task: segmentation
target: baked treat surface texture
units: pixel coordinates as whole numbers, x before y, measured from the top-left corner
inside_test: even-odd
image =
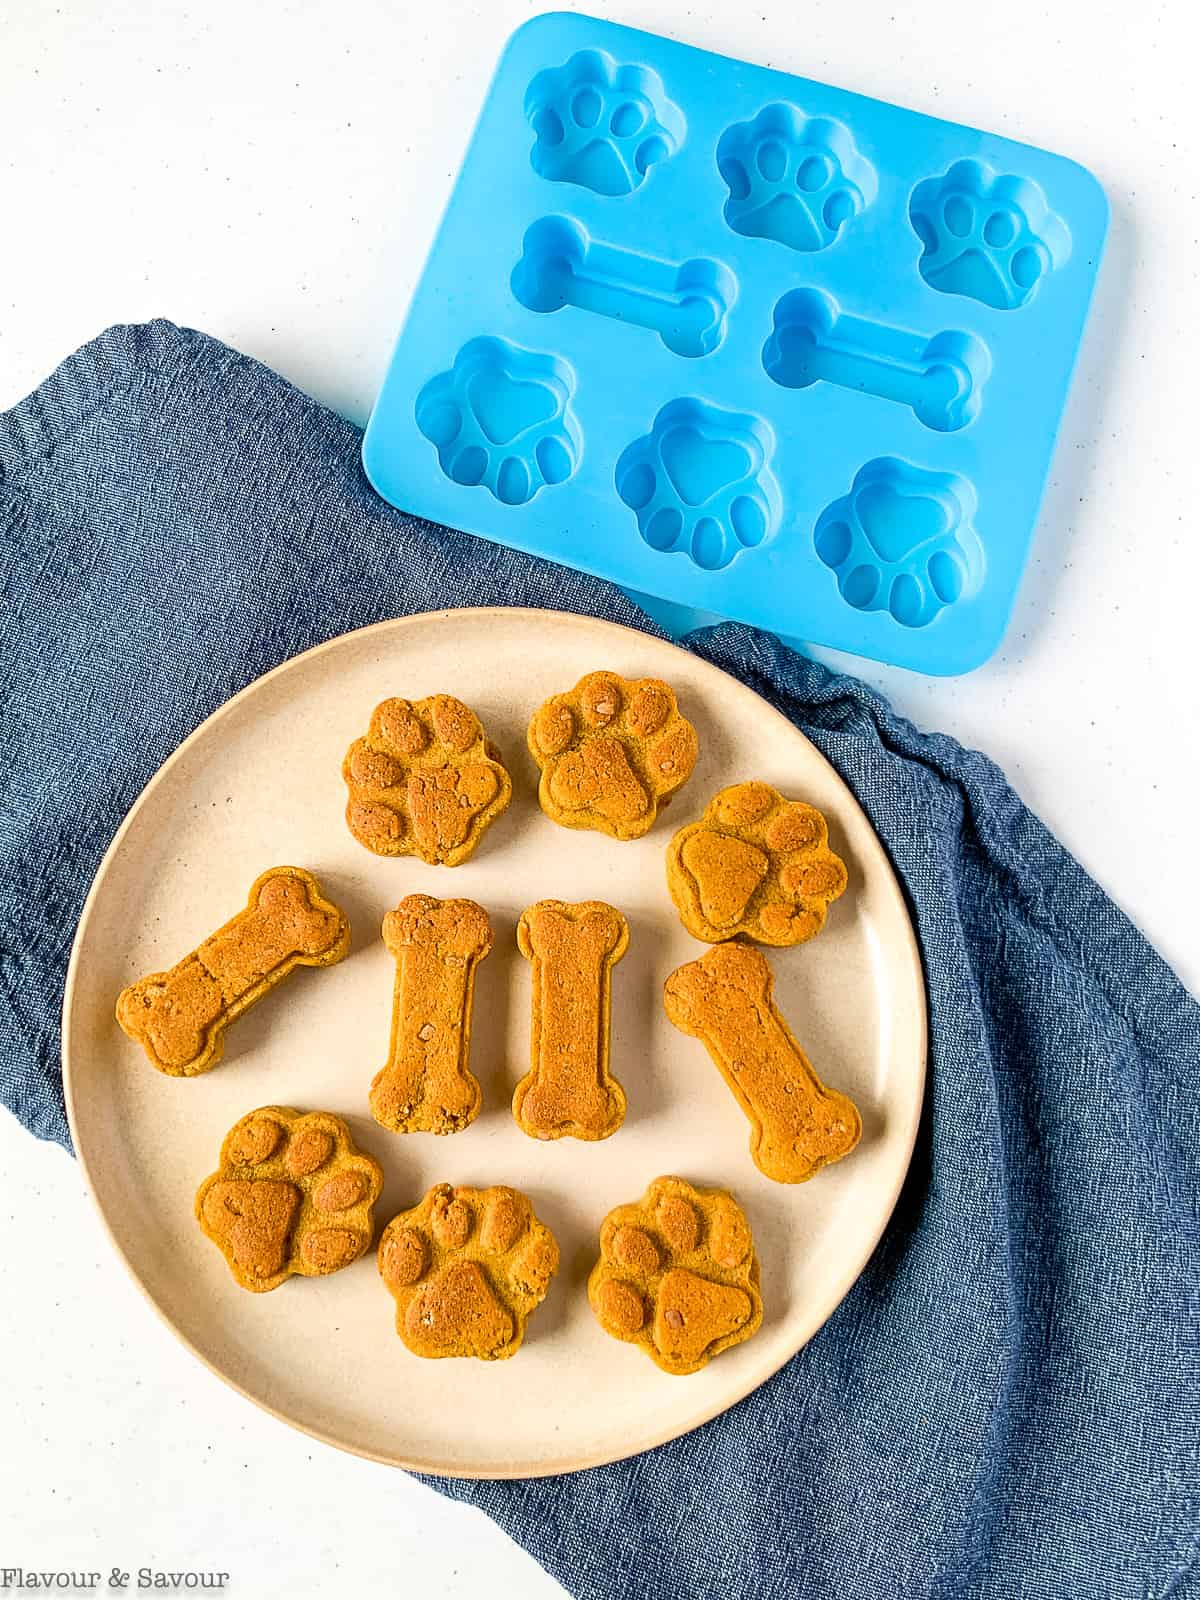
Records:
[[[463,1130],[477,1117],[482,1101],[480,1084],[468,1068],[476,967],[492,949],[492,932],[486,911],[472,900],[441,900],[422,894],[409,895],[383,919],[383,940],[396,962],[389,1058],[371,1084],[369,1102],[375,1121],[395,1132],[449,1134]]]
[[[702,1041],[751,1125],[751,1156],[763,1174],[781,1183],[799,1183],[849,1154],[861,1139],[862,1123],[858,1109],[847,1095],[825,1086],[774,1003],[774,976],[763,952],[739,942],[718,945],[671,974],[664,986],[664,1008],[673,1025]]]
[[[612,906],[598,901],[574,903],[546,899],[525,910],[518,924],[518,947],[533,966],[531,993],[531,1069],[516,1086],[511,1107],[517,1123],[530,1137],[547,1140],[568,1137],[591,1141],[607,1138],[621,1126],[627,1106],[624,1090],[611,1073],[611,970],[627,951],[629,934],[626,918]]]
[[[429,864],[455,866],[470,858],[490,824],[507,808],[512,794],[511,778],[476,714],[457,697],[438,693],[414,702],[395,697],[381,702],[372,713],[367,734],[353,742],[342,765],[348,792],[346,819],[352,835],[374,853],[386,856],[415,855]]]
[[[365,1253],[373,1239],[372,1209],[382,1190],[383,1178],[379,1163],[356,1147],[346,1122],[329,1112],[301,1112],[283,1106],[267,1106],[246,1114],[232,1127],[222,1144],[218,1169],[202,1182],[195,1199],[195,1214],[203,1232],[223,1253],[236,1281],[253,1292],[272,1291],[292,1275],[323,1276],[345,1267]]]
[[[772,946],[790,946],[806,941],[822,931],[829,905],[846,891],[846,865],[829,846],[827,821],[815,807],[786,798],[769,784],[753,781],[729,786],[714,795],[701,819],[680,829],[671,840],[667,860],[668,887],[685,927],[697,938],[712,944],[741,935]]]
[[[150,1062],[169,1076],[196,1076],[213,1068],[222,1056],[225,1027],[284,980],[296,966],[329,966],[341,961],[349,949],[350,931],[344,913],[324,897],[316,877],[302,868],[280,865],[261,874],[250,888],[247,906],[168,971],[152,973],[122,991],[116,1005],[116,1018],[127,1035],[142,1045]]]
[[[615,1208],[605,1218],[600,1231],[600,1258],[589,1277],[589,1301],[600,1324],[611,1336],[637,1345],[664,1371],[680,1376],[698,1371],[714,1357],[753,1336],[762,1322],[759,1266],[748,1221],[736,1199],[725,1189],[698,1189],[679,1177],[655,1178],[640,1201]]]
[[[481,1189],[442,1183],[431,1188],[419,1204],[393,1218],[384,1231],[378,1251],[379,1274],[396,1303],[396,1332],[412,1354],[426,1358],[472,1357],[488,1361],[511,1357],[521,1346],[529,1317],[546,1296],[560,1256],[553,1234],[535,1215],[527,1196],[505,1185]]]
[[[609,671],[588,673],[571,691],[553,696],[542,705],[531,720],[527,737],[529,749],[540,769],[539,802],[544,812],[562,826],[599,831],[624,841],[641,837],[655,824],[659,810],[692,774],[699,751],[695,729],[679,712],[674,690],[661,679],[627,679]]]

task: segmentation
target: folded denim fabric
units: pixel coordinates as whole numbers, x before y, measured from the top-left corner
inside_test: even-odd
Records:
[[[930,1079],[922,1134],[896,1215],[865,1273],[825,1329],[768,1384],[708,1426],[632,1461],[551,1480],[436,1485],[486,1510],[581,1600],[873,1600],[877,1597],[1159,1597],[1200,1593],[1200,1227],[1200,1010],[1133,926],[1019,800],[986,757],[912,728],[870,690],[747,629],[729,625],[690,637],[688,646],[757,689],[794,721],[838,768],[870,815],[905,885],[921,941],[930,1000]],[[374,497],[360,470],[360,433],[256,363],[204,336],[158,323],[111,330],[66,362],[37,393],[0,419],[0,783],[0,1098],[37,1135],[68,1144],[59,1071],[59,1008],[70,943],[88,885],[122,816],[179,740],[237,690],[297,651],[380,618],[446,606],[513,603],[593,613],[654,631],[654,625],[612,586],[396,512]]]

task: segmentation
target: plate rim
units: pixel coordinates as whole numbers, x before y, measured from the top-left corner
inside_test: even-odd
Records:
[[[558,1476],[632,1459],[692,1432],[728,1411],[771,1379],[823,1329],[861,1276],[889,1225],[908,1175],[923,1115],[928,1073],[928,993],[921,950],[907,896],[886,849],[864,807],[840,773],[805,733],[751,685],[674,641],[609,619],[546,607],[452,607],[404,614],[345,631],[295,654],[250,681],[206,717],[168,755],[133,801],[103,854],[83,904],[72,942],[60,1014],[63,1094],[72,1144],[90,1203],[120,1264],[162,1324],[212,1375],[261,1410],[300,1433],[355,1456],[422,1475],[462,1481],[501,1481]],[[900,1141],[905,1153],[894,1184],[879,1213],[879,1223],[837,1279],[832,1304],[798,1347],[730,1396],[725,1394],[681,1428],[668,1424],[633,1451],[620,1455],[604,1449],[582,1454],[565,1465],[526,1461],[506,1462],[504,1470],[475,1470],[456,1463],[415,1460],[401,1452],[376,1449],[288,1413],[253,1391],[206,1354],[160,1304],[126,1252],[111,1225],[82,1139],[71,1048],[71,1024],[81,956],[89,924],[113,861],[141,810],[191,748],[253,692],[302,663],[339,648],[350,638],[399,633],[418,626],[461,618],[482,625],[500,616],[533,619],[552,617],[591,630],[624,634],[643,644],[649,640],[731,679],[798,735],[862,814],[901,912],[904,937],[897,954],[905,956],[915,978],[917,1045],[912,1115]]]

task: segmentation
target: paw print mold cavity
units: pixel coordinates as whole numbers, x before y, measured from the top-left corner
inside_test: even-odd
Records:
[[[779,488],[770,464],[774,448],[774,431],[761,418],[720,408],[700,399],[684,398],[670,402],[658,413],[651,432],[626,447],[617,462],[615,481],[619,498],[635,513],[640,536],[654,551],[683,553],[697,566],[714,572],[728,566],[740,552],[757,547],[770,538],[779,527],[782,505]]]
[[[1028,303],[1045,277],[1070,255],[1070,234],[1062,218],[1052,211],[1038,183],[1015,175],[996,175],[985,164],[963,159],[942,176],[926,179],[915,188],[910,201],[910,221],[924,248],[918,267],[924,280],[939,292],[971,298],[996,309],[1015,309]]]
[[[942,610],[975,592],[983,578],[984,562],[982,547],[973,525],[977,498],[969,481],[957,474],[931,471],[896,459],[881,458],[867,464],[857,474],[849,493],[830,504],[816,524],[814,539],[817,556],[835,573],[841,597],[858,611],[886,610],[900,625],[914,629],[931,623]]]
[[[383,1187],[380,1164],[356,1149],[347,1125],[337,1116],[321,1112],[302,1113],[273,1105],[247,1114],[230,1131],[222,1144],[219,1169],[204,1181],[196,1196],[195,1211],[203,1233],[221,1249],[238,1284],[254,1292],[271,1291],[293,1274],[310,1277],[330,1274],[360,1258],[368,1248],[373,1236],[372,1209]]]
[[[872,202],[878,189],[874,167],[860,154],[847,127],[831,118],[809,117],[792,104],[778,103],[765,107],[752,121],[735,124],[726,130],[717,147],[717,165],[729,192],[723,212],[727,225],[746,237],[770,239],[799,251],[819,251],[834,243],[848,224]]]
[[[458,866],[473,853],[487,827],[507,808],[511,797],[511,779],[475,713],[453,695],[434,695],[414,703],[400,698],[387,699],[374,709],[366,736],[352,743],[342,767],[349,794],[345,818],[353,836],[374,853],[387,856],[415,855],[432,865]]]
[[[661,679],[628,680],[610,672],[588,673],[571,691],[553,696],[536,711],[526,734],[529,748],[541,771],[538,798],[544,812],[561,826],[592,829],[622,840],[639,838],[652,828],[659,810],[691,775],[699,750],[694,726],[680,714],[673,689]]]
[[[662,1370],[679,1376],[696,1372],[722,1352],[750,1338],[761,1325],[763,1308],[759,1288],[760,1274],[749,1223],[734,1197],[724,1190],[702,1190],[675,1176],[654,1179],[640,1202],[616,1207],[605,1219],[600,1230],[600,1259],[589,1277],[589,1302],[602,1328],[613,1337],[639,1346]]]
[[[815,807],[786,798],[765,782],[747,781],[717,792],[699,822],[687,825],[674,836],[667,855],[668,888],[686,929],[695,937],[713,944],[741,935],[773,946],[791,946],[809,940],[822,930],[829,905],[844,892],[848,880],[844,862],[829,846],[826,820]]]
[[[540,72],[529,85],[524,110],[536,136],[530,158],[535,171],[546,180],[576,184],[608,198],[628,195],[639,189],[651,169],[669,159],[685,138],[685,121],[681,110],[668,97],[658,73],[638,64],[619,64],[606,51],[586,50],[574,54],[563,66]]]
[[[555,356],[523,350],[500,338],[481,337],[464,344],[450,370],[437,375],[422,387],[416,402],[416,422],[422,434],[435,446],[442,472],[456,484],[485,487],[502,505],[517,506],[527,503],[544,487],[563,483],[573,474],[581,454],[582,439],[572,407],[576,379],[570,365]]]
[[[526,1196],[508,1187],[455,1188],[445,1183],[434,1186],[417,1206],[395,1217],[384,1231],[378,1254],[380,1276],[396,1303],[396,1331],[411,1353],[424,1358],[469,1357],[485,1360],[507,1359],[521,1346],[528,1318],[545,1297],[559,1261],[558,1245],[549,1229],[537,1219]]]

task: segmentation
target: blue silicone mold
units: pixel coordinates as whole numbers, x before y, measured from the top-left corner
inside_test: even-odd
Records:
[[[643,594],[930,673],[963,672],[987,659],[1004,633],[1033,529],[1106,232],[1107,201],[1087,170],[1044,151],[580,15],[546,14],[520,28],[503,55],[365,436],[364,466],[380,494],[405,509],[607,577]]]

